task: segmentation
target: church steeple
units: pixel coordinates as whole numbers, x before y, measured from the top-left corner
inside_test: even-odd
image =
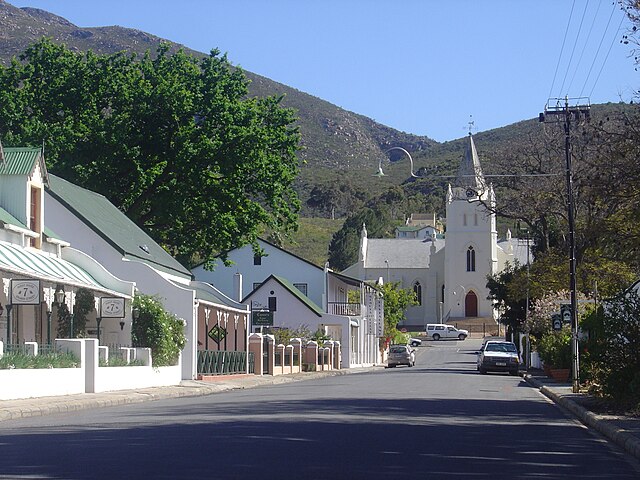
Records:
[[[457,177],[455,183],[455,187],[471,188],[477,192],[482,192],[485,187],[485,183],[484,178],[477,153],[472,134],[469,132],[469,142],[466,149],[465,154],[459,166]]]

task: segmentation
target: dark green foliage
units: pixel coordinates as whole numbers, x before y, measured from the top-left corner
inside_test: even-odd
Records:
[[[633,408],[640,408],[640,295],[634,290],[614,299],[607,300],[596,313],[592,313],[587,319],[584,326],[589,331],[589,340],[586,345],[583,361],[590,375],[590,382],[598,386],[603,395],[613,398],[622,405]]]
[[[87,315],[95,309],[94,296],[92,292],[85,288],[79,288],[75,293],[73,317],[73,338],[84,338],[86,334],[86,329]],[[58,322],[57,335],[61,338],[71,338],[71,325],[72,317],[66,304],[57,307],[58,317]]]
[[[137,347],[144,347],[151,348],[153,366],[175,365],[179,355],[186,343],[186,337],[184,331],[184,321],[176,316],[165,311],[160,301],[155,297],[144,295],[136,295],[132,307],[138,310],[139,316],[132,323],[132,346]]]
[[[329,263],[332,268],[341,271],[357,261],[360,238],[363,225],[365,225],[370,238],[390,237],[391,221],[388,213],[381,209],[364,208],[357,213],[347,218],[340,230],[334,234],[329,247]]]
[[[559,369],[570,369],[572,357],[571,352],[571,331],[569,326],[565,326],[561,331],[552,331],[544,334],[537,343],[537,350],[544,363],[552,368]]]
[[[415,294],[412,289],[402,289],[399,282],[392,282],[381,285],[381,289],[384,300],[384,337],[392,343],[406,343],[407,335],[397,330],[397,325],[401,322],[405,320],[406,309],[410,306],[417,304]]]
[[[153,59],[149,53],[140,58],[121,53],[109,55],[79,54],[44,39],[26,49],[20,61],[0,70],[0,134],[5,145],[44,145],[48,164],[51,171],[74,183],[104,195],[178,259],[188,265],[197,257],[207,263],[217,254],[250,243],[255,244],[257,236],[265,229],[286,234],[295,230],[299,201],[292,185],[298,172],[296,153],[299,136],[292,111],[281,107],[281,97],[247,98],[248,81],[241,70],[232,68],[226,58],[214,49],[208,57],[197,59],[181,51],[171,54],[168,45],[160,45]]]

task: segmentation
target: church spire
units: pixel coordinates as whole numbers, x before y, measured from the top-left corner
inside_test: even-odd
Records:
[[[485,187],[484,177],[482,171],[471,131],[468,138],[469,142],[466,149],[465,154],[459,166],[456,182],[456,186],[466,188],[471,188],[478,192],[482,192]]]

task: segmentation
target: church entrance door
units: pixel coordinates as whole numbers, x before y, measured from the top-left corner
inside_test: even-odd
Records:
[[[478,317],[478,302],[476,294],[473,292],[468,292],[465,298],[465,317]]]

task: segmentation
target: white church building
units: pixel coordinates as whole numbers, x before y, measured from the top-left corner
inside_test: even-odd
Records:
[[[428,323],[456,323],[460,326],[475,321],[494,323],[496,317],[486,284],[488,275],[502,271],[508,262],[526,264],[530,249],[526,241],[511,237],[511,232],[507,231],[505,239],[498,240],[495,214],[490,209],[495,206],[495,195],[492,185],[487,184],[481,168],[472,135],[469,135],[465,154],[461,161],[456,180],[449,185],[446,197],[446,233],[441,235],[435,228],[430,229],[430,236],[417,235],[409,239],[402,229],[396,230],[396,238],[386,239],[368,239],[365,225],[362,229],[358,262],[342,271],[346,275],[369,281],[400,282],[402,289],[412,289],[416,294],[418,304],[407,309],[404,326],[411,330],[421,329]]]

